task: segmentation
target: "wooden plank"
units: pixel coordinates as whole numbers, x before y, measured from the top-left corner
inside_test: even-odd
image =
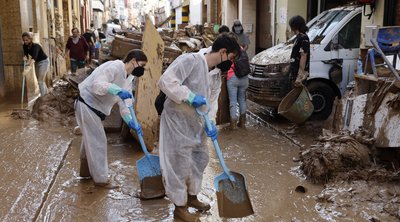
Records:
[[[148,59],[147,68],[144,75],[138,79],[135,94],[135,100],[136,114],[139,122],[143,127],[144,140],[149,151],[152,150],[159,137],[159,123],[158,118],[159,118],[154,105],[155,99],[159,92],[160,91],[157,84],[161,76],[163,63],[164,42],[149,18],[147,17],[144,31],[142,49],[145,53]]]

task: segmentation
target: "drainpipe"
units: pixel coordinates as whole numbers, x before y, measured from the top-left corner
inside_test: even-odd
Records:
[[[271,30],[273,31],[272,35],[272,39],[273,45],[274,46],[276,45],[275,38],[276,40],[276,35],[277,19],[277,15],[276,10],[277,4],[277,0],[271,0],[271,3],[273,3],[273,7],[271,7],[273,11],[272,12],[272,13],[274,16],[272,20],[271,24],[273,28]]]

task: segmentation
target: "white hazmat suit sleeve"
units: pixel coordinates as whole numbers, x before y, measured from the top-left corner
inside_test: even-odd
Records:
[[[210,86],[211,92],[209,104],[210,104],[210,110],[208,115],[209,115],[211,121],[216,122],[216,117],[218,109],[218,103],[219,95],[221,91],[221,76],[218,71],[218,74],[213,74],[210,79]]]
[[[191,91],[188,87],[182,84],[183,82],[188,76],[191,72],[191,70],[185,70],[184,68],[185,64],[189,64],[193,61],[188,60],[190,55],[184,55],[178,57],[167,69],[161,77],[158,83],[160,90],[164,92],[166,96],[178,104],[188,101],[189,97],[190,97]]]
[[[128,104],[132,104],[132,99],[127,99],[124,101],[123,102],[120,98],[118,102],[121,117],[122,117],[125,122],[126,123],[128,124],[131,119],[132,119],[130,113],[129,109],[127,107]]]
[[[113,66],[108,66],[101,71],[102,73],[95,78],[93,83],[92,86],[91,92],[97,95],[104,95],[109,94],[109,88],[113,85],[114,75],[119,74],[121,75],[121,73],[119,73],[119,69]]]

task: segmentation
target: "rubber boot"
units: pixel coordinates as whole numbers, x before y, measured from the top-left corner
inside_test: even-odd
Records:
[[[85,158],[81,159],[80,160],[80,174],[79,172],[80,177],[91,177],[88,165],[87,159]]]
[[[230,129],[233,130],[237,129],[237,119],[231,119],[230,122]]]
[[[196,208],[197,210],[202,211],[207,211],[211,208],[209,204],[201,202],[202,201],[198,200],[197,195],[188,195],[188,200],[187,205],[190,207]]]
[[[200,221],[198,216],[189,213],[187,208],[189,207],[185,206],[176,206],[175,204],[174,217],[175,221],[193,222],[196,222]]]
[[[246,122],[246,114],[241,114],[239,118],[239,121],[238,126],[241,128],[245,128]]]

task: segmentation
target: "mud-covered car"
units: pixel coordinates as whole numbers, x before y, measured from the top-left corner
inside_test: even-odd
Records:
[[[361,18],[362,8],[355,6],[348,6],[331,9],[323,12],[306,24],[309,28],[308,34],[310,41],[310,74],[307,80],[306,85],[312,96],[314,107],[314,112],[312,117],[315,119],[326,119],[331,113],[335,97],[341,98],[349,82],[353,81],[359,53],[361,26]],[[251,63],[251,72],[249,76],[249,87],[247,93],[248,98],[253,101],[262,105],[277,108],[280,102],[283,98],[291,89],[291,84],[289,81],[289,70],[290,54],[292,49],[294,37],[286,43],[282,43],[261,52],[252,58]]]

